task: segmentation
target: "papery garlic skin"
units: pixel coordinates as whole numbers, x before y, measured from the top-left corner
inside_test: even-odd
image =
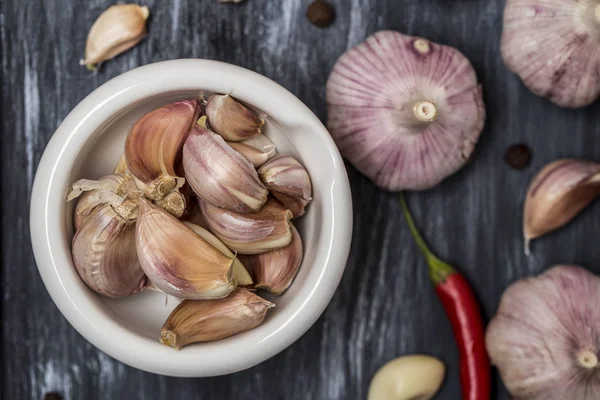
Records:
[[[191,229],[203,239],[227,257],[234,259],[233,264],[233,273],[239,286],[247,286],[252,284],[253,282],[252,278],[244,265],[238,257],[230,250],[214,235],[206,229],[200,226],[187,221],[183,223]]]
[[[192,343],[213,341],[222,339],[254,328],[263,322],[267,312],[274,304],[245,289],[238,288],[227,297],[219,300],[195,301],[185,300],[176,307],[168,318],[162,328],[160,342],[170,347],[178,349]]]
[[[258,170],[259,175],[269,191],[288,209],[292,212],[294,218],[301,216],[305,213],[305,207],[312,199],[312,186],[309,174],[303,166],[295,159],[289,156],[279,156],[269,161]]]
[[[129,172],[134,176],[137,184],[147,197],[152,200],[161,200],[172,191],[176,191],[183,186],[185,179],[177,175],[178,164],[180,160],[182,147],[190,131],[198,118],[200,108],[197,100],[188,100],[170,104],[151,111],[138,120],[128,134],[125,145],[125,158]]]
[[[539,96],[548,97],[551,102],[563,107],[582,107],[594,101],[600,92],[600,22],[599,2],[591,0],[551,0],[541,1],[519,0],[507,0],[504,12],[501,45],[501,53],[505,63],[510,70],[518,75],[529,89]]]
[[[595,199],[600,195],[600,164],[576,159],[563,159],[548,164],[538,173],[530,185],[527,193],[524,207],[523,230],[527,253],[529,249],[529,242],[533,239],[537,238],[564,225],[570,221]]]
[[[244,106],[229,95],[214,94],[209,97],[205,107],[209,125],[212,130],[228,141],[241,141],[252,137],[261,133],[265,120],[253,110]]]
[[[296,228],[291,225],[292,237],[291,243],[282,248],[254,255],[241,256],[244,264],[248,266],[251,271],[255,281],[254,287],[257,289],[264,289],[275,295],[281,295],[289,288],[300,268],[303,255],[303,247],[301,238]]]
[[[229,248],[241,254],[257,254],[281,248],[288,245],[292,239],[291,224],[292,213],[271,197],[257,213],[238,213],[214,206],[200,199],[199,202],[203,217],[212,232]]]
[[[115,208],[120,208],[119,213],[127,219],[135,219],[137,212],[137,200],[139,197],[139,191],[131,177],[124,175],[108,175],[96,180],[81,179],[73,183],[67,197],[67,202],[79,197],[74,214],[74,221],[75,231],[81,227],[88,216],[99,206],[105,204],[109,204]],[[120,207],[127,197],[135,201],[129,202]]]
[[[82,279],[91,289],[100,294],[110,297],[120,297],[135,294],[143,288],[146,282],[146,278],[139,263],[135,249],[135,220],[125,218],[117,213],[113,207],[108,204],[104,204],[96,208],[76,233],[73,239],[72,246],[73,261],[77,271]],[[131,201],[126,199],[125,203]]]
[[[88,34],[85,52],[85,59],[80,61],[80,65],[93,66],[113,58],[138,44],[146,35],[146,22],[149,16],[149,10],[147,6],[141,6],[134,4],[119,4],[110,7],[103,12],[93,24]]]
[[[261,167],[263,164],[276,155],[276,148],[266,135],[260,134],[239,142],[227,142],[231,147],[239,153],[257,168]]]
[[[242,156],[228,145],[221,137],[202,126],[203,117],[195,126],[185,143],[183,150],[183,165],[188,182],[197,196],[209,203],[225,209],[243,213],[258,211],[267,199],[268,191],[260,180],[253,166]]]
[[[183,223],[160,207],[155,206],[143,198],[140,202],[139,213],[136,225],[136,250],[143,270],[154,285],[164,292],[180,298],[195,299],[213,299],[225,297],[238,285],[233,272],[233,258],[226,256],[203,239]]]
[[[367,38],[364,42],[349,50],[337,61],[327,83],[328,128],[342,155],[361,172],[382,188],[393,191],[426,189],[434,186],[461,168],[469,158],[484,126],[485,112],[481,89],[471,63],[464,55],[454,48],[392,31],[381,31]]]
[[[581,267],[561,265],[554,267],[537,277],[525,279],[511,285],[502,296],[497,313],[488,326],[486,334],[486,347],[492,362],[498,369],[506,387],[515,398],[526,400],[596,400],[600,391],[600,315],[600,279]]]

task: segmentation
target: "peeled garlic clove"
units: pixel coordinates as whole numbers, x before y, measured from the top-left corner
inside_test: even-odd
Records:
[[[527,194],[524,207],[523,229],[527,253],[529,242],[533,239],[537,238],[564,225],[570,221],[584,208],[600,195],[600,164],[574,159],[563,159],[548,164],[539,172],[530,185]]]
[[[206,106],[206,115],[211,129],[228,141],[241,141],[256,135],[260,134],[265,121],[253,110],[244,106],[229,95],[214,94],[209,97]]]
[[[424,400],[432,399],[439,390],[443,381],[446,369],[443,363],[436,358],[425,355],[411,355],[397,358],[389,362],[379,369],[373,378],[369,387],[368,400],[411,400],[415,399]]]
[[[247,286],[252,284],[253,282],[252,278],[243,264],[217,237],[201,226],[185,221],[184,224],[191,229],[203,239],[226,256],[233,259],[233,272],[239,286]]]
[[[186,141],[183,150],[183,165],[186,177],[189,184],[198,197],[218,207],[239,212],[249,212],[258,211],[267,199],[268,191],[261,182],[254,168],[247,160],[234,150],[218,135],[204,128],[204,116],[195,126]]]
[[[182,147],[200,112],[200,108],[197,100],[189,100],[174,103],[161,107],[145,115],[137,121],[128,134],[125,145],[125,156],[128,169],[135,178],[138,185],[151,200],[162,200],[167,194],[180,188],[184,184],[185,179],[177,176],[176,170],[178,161],[180,160]]]
[[[288,209],[292,212],[294,218],[298,217],[304,214],[306,205],[312,200],[312,190],[311,181],[307,171],[299,162],[292,157],[286,156],[280,156],[271,160],[260,168],[258,172],[261,179],[265,184],[268,190]]]
[[[67,198],[67,202],[79,197],[74,214],[74,221],[75,229],[78,230],[93,211],[99,206],[105,204],[109,204],[118,209],[127,197],[134,200],[139,196],[137,188],[134,181],[130,177],[123,175],[107,175],[96,181],[92,180],[82,179],[77,181],[73,184]],[[135,219],[137,212],[136,202],[125,204],[121,209],[121,213],[129,219]]]
[[[110,204],[103,204],[88,217],[73,238],[72,249],[73,262],[82,280],[93,290],[100,294],[111,297],[118,297],[131,295],[141,290],[146,282],[146,278],[140,266],[135,249],[135,220],[119,214]],[[126,199],[124,203],[131,202]]]
[[[154,285],[164,292],[181,298],[194,299],[212,299],[225,297],[236,287],[237,283],[233,274],[233,258],[226,256],[195,233],[182,222],[161,208],[153,205],[143,198],[140,202],[139,213],[136,226],[136,249],[143,270]]]
[[[294,226],[291,226],[292,236],[291,243],[282,248],[254,255],[247,256],[243,256],[243,261],[251,270],[256,282],[254,287],[258,289],[265,289],[276,295],[281,295],[288,289],[300,268],[303,254],[303,249],[301,237]]]
[[[148,7],[134,4],[119,4],[110,7],[103,12],[94,23],[89,32],[86,45],[85,55],[85,59],[80,61],[80,64],[92,67],[105,61],[113,58],[138,44],[146,36],[146,21],[149,15],[149,11]]]
[[[192,343],[213,341],[222,339],[254,328],[263,322],[268,310],[276,305],[245,289],[238,288],[225,298],[216,300],[195,301],[185,300],[176,307],[168,318],[162,328],[160,342],[164,345],[178,349]]]
[[[365,175],[386,190],[420,190],[432,187],[461,168],[470,156],[484,126],[485,112],[481,91],[475,72],[468,59],[456,49],[392,31],[382,31],[371,36],[364,42],[349,50],[337,61],[327,83],[328,128],[343,156]]]
[[[567,400],[596,400],[600,391],[600,322],[600,278],[580,267],[561,265],[552,268],[537,277],[524,279],[511,285],[503,294],[496,314],[487,327],[486,336],[486,347],[492,363],[498,368],[503,382],[514,398],[522,399]]]
[[[521,78],[523,82],[531,91],[540,96],[547,97],[554,103],[563,107],[582,107],[594,101],[600,93],[600,77],[598,73],[600,66],[600,4],[596,1],[552,0],[548,1],[512,0],[506,2],[501,43],[501,54],[507,67]]]
[[[237,142],[227,142],[231,147],[239,153],[257,168],[261,166],[276,154],[276,148],[265,134],[260,134],[243,141]]]
[[[292,239],[291,224],[292,213],[271,197],[258,212],[250,213],[238,213],[214,206],[204,201],[199,200],[200,207],[204,218],[210,229],[225,245],[241,254],[256,254],[281,248],[288,245]]]

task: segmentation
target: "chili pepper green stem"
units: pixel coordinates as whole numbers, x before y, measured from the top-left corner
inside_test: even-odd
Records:
[[[430,279],[436,286],[444,282],[451,275],[456,273],[455,269],[448,264],[441,260],[434,254],[431,252],[417,228],[414,221],[407,204],[404,194],[400,193],[400,201],[404,215],[408,225],[411,235],[425,258],[428,265]]]

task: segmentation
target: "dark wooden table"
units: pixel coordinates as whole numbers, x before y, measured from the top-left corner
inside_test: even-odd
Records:
[[[215,0],[145,0],[152,13],[148,37],[133,50],[104,65],[95,76],[78,65],[92,21],[114,1],[38,0],[0,0],[2,171],[2,400],[40,399],[45,392],[57,391],[66,399],[290,399],[365,399],[371,375],[386,361],[403,354],[423,352],[441,357],[450,369],[439,399],[459,399],[457,352],[446,317],[426,277],[425,266],[405,227],[396,194],[381,191],[348,165],[353,194],[355,224],[351,254],[343,281],[324,315],[300,340],[277,356],[252,369],[228,376],[208,379],[176,379],[149,374],[121,364],[95,349],[66,322],[48,295],[37,272],[30,245],[28,219],[28,199],[38,160],[55,128],[80,100],[107,80],[134,67],[156,61],[186,57],[217,59],[250,68],[284,85],[309,106],[322,120],[326,118],[325,83],[336,57],[374,31],[392,28],[458,47],[472,61],[483,85],[488,114],[486,127],[471,164],[433,190],[409,195],[409,200],[423,232],[440,256],[453,262],[467,275],[480,297],[486,318],[492,317],[504,288],[512,281],[539,272],[556,263],[580,263],[600,273],[597,233],[600,229],[600,204],[587,209],[571,226],[534,244],[534,256],[528,259],[522,252],[521,227],[522,202],[529,180],[542,165],[558,157],[597,158],[600,153],[599,104],[580,110],[562,110],[530,93],[504,66],[498,50],[504,0],[333,0],[338,18],[330,29],[314,28],[304,16],[309,0],[248,0],[241,4],[220,4]],[[534,163],[524,171],[514,171],[502,162],[505,147],[523,140],[534,149]],[[496,374],[494,389],[498,399],[509,398]]]

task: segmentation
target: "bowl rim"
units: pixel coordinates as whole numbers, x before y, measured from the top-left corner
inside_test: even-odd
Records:
[[[289,346],[303,335],[324,311],[339,285],[349,255],[352,232],[352,202],[349,182],[342,158],[326,128],[310,109],[285,88],[270,79],[248,69],[218,61],[199,59],[179,59],[150,64],[136,68],[111,79],[88,95],[70,112],[57,129],[46,147],[38,166],[31,194],[30,215],[30,228],[33,251],[39,273],[53,301],[68,321],[80,334],[101,351],[126,364],[145,371],[171,376],[194,377],[221,375],[247,369],[272,357]],[[64,262],[72,263],[69,249],[56,238],[55,232],[67,223],[57,217],[56,208],[63,206],[68,184],[62,182],[67,180],[79,152],[108,119],[116,116],[125,109],[149,98],[178,91],[195,90],[194,85],[212,91],[236,87],[236,97],[256,105],[252,98],[258,92],[264,97],[278,100],[258,106],[270,115],[270,109],[294,108],[294,117],[315,131],[326,144],[327,155],[334,166],[331,190],[323,195],[331,206],[331,231],[324,260],[314,286],[301,301],[301,307],[293,312],[287,322],[266,338],[248,340],[243,352],[231,357],[206,352],[202,358],[187,356],[185,351],[177,352],[178,365],[164,358],[165,354],[155,349],[156,342],[144,339],[110,318],[104,318],[100,300],[89,294],[82,294],[68,288],[74,284],[61,278],[59,271]],[[81,302],[90,303],[87,307],[80,307]]]

